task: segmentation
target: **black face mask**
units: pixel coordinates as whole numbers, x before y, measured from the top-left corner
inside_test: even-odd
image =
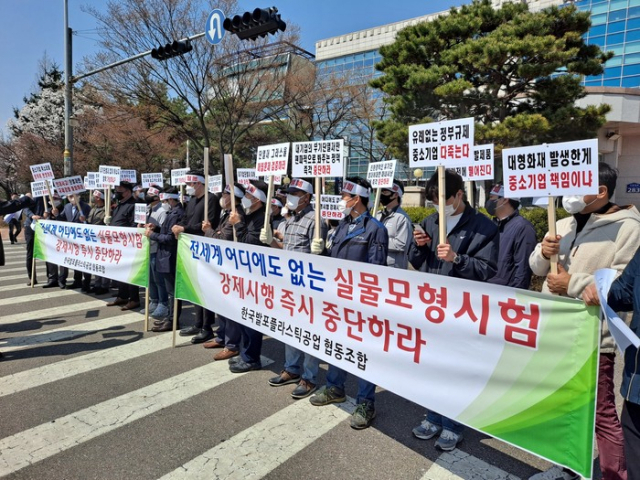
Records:
[[[117,192],[116,190],[115,195],[115,199],[119,201],[123,199],[124,195],[124,193],[122,192]]]
[[[496,215],[497,204],[497,200],[488,199],[485,204],[485,208],[488,214],[492,216]]]
[[[154,202],[156,197],[151,196],[147,195],[146,195],[144,199],[146,204],[150,204]]]
[[[390,204],[394,199],[392,199],[393,195],[386,196],[384,195],[380,195],[380,203],[384,206],[386,206]]]

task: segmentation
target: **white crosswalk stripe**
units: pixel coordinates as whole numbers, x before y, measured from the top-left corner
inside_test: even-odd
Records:
[[[44,292],[27,295],[5,299],[0,299],[0,306],[4,306],[22,303],[25,302],[31,302],[56,298],[62,297],[66,297],[74,295],[78,296],[79,295],[78,291],[70,290],[64,290],[56,289],[53,291],[49,291],[45,290]],[[84,297],[78,297],[81,298],[86,298]]]
[[[516,476],[508,473],[458,449],[451,452],[444,452],[421,479],[422,480],[521,480]]]

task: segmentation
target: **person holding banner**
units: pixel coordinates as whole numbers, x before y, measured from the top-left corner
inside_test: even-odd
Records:
[[[287,189],[287,207],[292,215],[285,221],[282,248],[288,251],[295,251],[305,253],[322,254],[324,250],[324,245],[327,235],[327,226],[325,222],[321,222],[320,229],[320,238],[315,241],[315,231],[317,227],[315,220],[315,211],[311,203],[311,199],[313,192],[313,185],[308,181],[301,179],[293,179]],[[307,397],[317,389],[317,378],[320,360],[289,345],[285,344],[285,361],[284,368],[279,375],[269,379],[269,384],[274,387],[297,383],[297,387],[292,391],[291,395],[295,400]],[[278,246],[271,232],[263,229],[260,238],[263,243],[273,246]]]
[[[385,265],[387,260],[389,238],[385,226],[369,214],[369,199],[371,192],[371,184],[366,180],[359,177],[351,177],[346,179],[342,187],[342,199],[339,204],[339,208],[345,216],[341,221],[335,233],[329,252],[330,257],[378,265]],[[375,406],[375,385],[363,379],[358,378],[357,406],[351,418],[351,427],[355,429],[363,429],[369,427],[376,415]],[[344,386],[346,380],[347,372],[330,364],[327,376],[327,384],[310,398],[310,404],[317,406],[321,406],[333,403],[343,403],[346,399]]]
[[[239,243],[246,243],[256,245],[262,245],[260,238],[260,233],[265,221],[268,186],[265,182],[252,179],[246,189],[245,195],[242,200],[242,205],[245,215],[243,216],[237,211],[231,214],[229,221],[235,230],[236,238]],[[257,330],[241,325],[240,357],[231,358],[229,368],[232,373],[242,373],[263,368],[260,357],[261,353],[263,334]]]
[[[163,284],[167,293],[168,309],[165,317],[154,321],[153,332],[173,331],[173,313],[175,293],[175,285],[177,250],[177,240],[171,229],[184,217],[184,210],[180,200],[180,193],[176,186],[159,195],[163,202],[167,202],[169,209],[163,222],[158,229],[151,224],[146,225],[145,235],[157,244],[155,267],[159,283]],[[181,313],[182,301],[178,301],[177,308],[178,325]]]
[[[531,223],[519,214],[518,209],[520,204],[518,199],[504,197],[504,187],[498,183],[493,188],[485,205],[488,214],[492,216],[498,226],[500,238],[500,243],[497,274],[489,279],[489,283],[514,287],[529,290],[532,274],[529,264],[529,257],[537,243],[535,229]]]
[[[498,227],[487,217],[467,204],[464,199],[464,180],[455,171],[449,169],[445,171],[445,219],[440,219],[437,212],[424,219],[418,228],[414,229],[414,239],[409,250],[409,261],[415,269],[423,272],[485,282],[495,275],[497,270],[499,243]],[[454,450],[463,437],[464,425],[430,410],[424,421],[412,430],[413,435],[420,439],[427,440],[439,436],[434,446],[445,451]],[[427,198],[437,205],[439,200],[438,171],[428,181],[426,187]],[[446,222],[447,239],[439,239],[439,221]]]
[[[386,266],[403,269],[408,269],[408,251],[412,242],[413,234],[413,230],[411,220],[407,213],[400,207],[404,190],[404,186],[402,182],[394,179],[392,186],[389,188],[381,188],[380,202],[385,208],[376,214],[376,218],[385,226],[389,235],[389,246]]]
[[[148,291],[150,299],[149,310],[151,316],[155,319],[163,320],[168,313],[168,297],[164,282],[161,279],[156,270],[156,259],[158,248],[158,243],[150,238],[149,287]],[[152,186],[148,188],[145,194],[144,200],[147,206],[147,221],[144,227],[158,233],[166,218],[167,213],[160,200],[161,189]]]
[[[191,197],[187,205],[182,219],[172,227],[172,233],[177,237],[181,233],[203,236],[202,225],[205,210],[204,206],[205,193],[208,186],[202,171],[192,170],[185,175],[186,193]],[[213,338],[213,326],[215,319],[215,313],[195,304],[196,325],[180,330],[180,336],[192,336],[191,343],[196,344],[203,343]],[[208,220],[215,229],[218,225],[220,214],[220,208],[219,203],[213,195],[208,195]]]
[[[33,263],[33,256],[35,237],[35,232],[33,227],[38,219],[42,218],[45,210],[44,201],[43,197],[39,197],[35,200],[32,199],[31,193],[27,193],[26,195],[31,201],[29,206],[23,209],[24,221],[23,225],[27,251],[26,264],[29,280],[26,286],[31,286],[31,276],[37,273],[32,271]],[[37,278],[34,278],[34,284],[37,284]]]
[[[616,187],[618,171],[601,161],[598,166],[599,183],[597,195],[568,195],[562,198],[563,208],[573,216],[560,220],[557,224],[557,234],[555,239],[547,233],[542,242],[538,244],[528,260],[535,275],[546,276],[541,292],[576,298],[580,298],[585,290],[594,280],[595,271],[602,268],[609,268],[622,272],[640,245],[640,214],[634,206],[618,206],[610,201]],[[596,437],[603,480],[627,479],[624,453],[623,434],[616,408],[614,390],[615,345],[605,322],[601,322],[601,339],[596,410]],[[550,273],[551,258],[558,254],[557,274]],[[576,473],[564,471],[562,479],[578,478]],[[547,471],[530,477],[534,480],[543,479]],[[559,467],[552,467],[559,471]]]
[[[52,263],[46,261],[46,266],[48,282],[42,288],[52,288],[57,287],[64,288],[64,286],[59,283],[59,277],[58,266]],[[58,193],[53,193],[51,198],[52,204],[49,205],[50,211],[45,208],[42,218],[46,219],[57,220],[56,216],[53,212],[54,209],[59,209],[62,205],[62,200]]]
[[[91,225],[104,225],[105,211],[104,193],[99,190],[94,190],[92,195],[93,197],[93,205],[87,217],[86,222]],[[89,292],[98,295],[110,293],[109,292],[110,279],[100,276],[94,275],[94,281]]]
[[[235,209],[241,217],[245,215],[242,209],[241,202],[245,194],[245,187],[239,183],[235,183],[233,190],[233,201],[232,198],[230,185],[226,186],[222,194],[220,201],[222,212],[218,228],[214,230],[208,220],[204,220],[202,228],[206,237],[229,241],[234,241],[234,230],[233,225],[229,221],[232,210],[232,201],[236,202]],[[241,336],[240,324],[222,315],[217,315],[219,326],[214,339],[208,341],[203,344],[204,348],[221,348],[223,349],[214,355],[214,361],[223,360],[238,356],[240,348]]]
[[[116,227],[136,227],[135,216],[135,199],[133,196],[133,186],[130,182],[122,181],[119,186],[115,187],[115,196],[117,203],[116,207],[111,213],[112,216],[109,225]],[[136,285],[130,285],[122,282],[118,282],[118,292],[117,297],[114,301],[107,303],[107,306],[121,306],[123,311],[136,309],[140,307],[140,298],[139,287]]]

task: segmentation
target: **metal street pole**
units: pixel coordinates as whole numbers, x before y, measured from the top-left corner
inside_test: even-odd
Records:
[[[69,27],[68,16],[68,0],[64,0],[64,32],[65,62],[65,91],[64,95],[65,101],[64,124],[65,146],[63,157],[64,157],[64,177],[73,176],[73,134],[72,127],[70,123],[70,119],[72,114],[72,57],[72,31]]]

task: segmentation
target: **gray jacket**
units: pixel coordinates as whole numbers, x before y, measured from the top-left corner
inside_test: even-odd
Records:
[[[413,237],[413,228],[411,220],[407,213],[399,206],[388,213],[385,208],[376,214],[376,218],[384,225],[387,230],[389,238],[387,261],[387,265],[395,268],[408,269],[408,253]]]

